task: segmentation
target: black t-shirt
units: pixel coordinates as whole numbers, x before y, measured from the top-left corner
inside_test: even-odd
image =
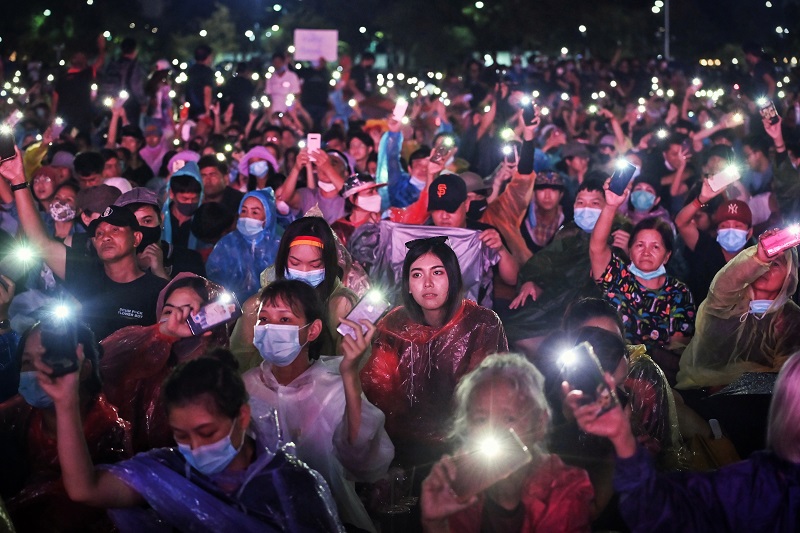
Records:
[[[301,97],[301,103],[305,106],[326,106],[328,102],[328,98],[329,82],[330,76],[326,69],[317,69],[312,68],[308,69],[303,69],[298,73],[303,81]]]
[[[188,244],[191,234],[191,219],[182,224],[180,224],[175,216],[170,211],[171,225],[171,232],[172,230],[171,240],[172,244],[177,247],[189,248]]]
[[[214,84],[214,74],[209,66],[202,64],[194,64],[187,70],[186,95],[186,100],[190,103],[189,113],[189,117],[193,119],[207,112],[204,103],[204,87],[211,87],[213,91]]]
[[[707,296],[712,280],[717,273],[726,263],[721,247],[711,235],[701,231],[694,251],[686,249],[686,259],[689,267],[689,271],[686,281],[697,307]]]
[[[83,320],[89,324],[98,339],[102,339],[117,330],[127,326],[136,325],[148,326],[157,323],[156,306],[159,293],[166,285],[167,281],[148,272],[133,281],[126,283],[116,283],[106,275],[102,262],[96,258],[88,257],[81,251],[67,248],[65,288],[81,303]]]
[[[251,109],[251,103],[255,90],[255,86],[251,80],[239,75],[228,80],[223,91],[223,97],[226,104],[229,103],[234,105],[234,109],[233,114],[234,120],[243,125],[247,123]],[[221,107],[225,109],[227,105]]]
[[[57,81],[54,89],[58,96],[58,107],[57,112],[59,116],[69,128],[75,127],[84,132],[89,132],[92,113],[91,88],[94,78],[94,70],[89,67],[79,71],[69,71]]]
[[[351,69],[350,75],[350,79],[353,80],[359,91],[366,96],[371,95],[374,89],[373,75],[371,70],[360,65],[357,65]]]
[[[154,173],[148,164],[146,164],[140,157],[140,165],[135,169],[129,166],[124,170],[122,177],[134,183],[138,187],[145,187],[149,180],[154,177]]]

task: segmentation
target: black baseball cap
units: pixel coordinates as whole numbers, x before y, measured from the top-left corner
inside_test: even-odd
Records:
[[[455,174],[442,174],[433,181],[429,187],[428,210],[431,211],[443,210],[453,214],[467,199],[467,187],[463,179],[459,176]]]
[[[135,214],[125,207],[113,206],[108,206],[101,216],[90,223],[89,228],[89,236],[94,237],[98,224],[105,222],[111,225],[119,227],[129,227],[133,231],[142,231]]]

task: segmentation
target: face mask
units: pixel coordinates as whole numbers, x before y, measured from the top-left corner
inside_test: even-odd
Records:
[[[724,250],[730,253],[738,252],[744,248],[746,244],[748,233],[748,231],[739,229],[730,228],[726,229],[719,229],[717,235],[717,241]]]
[[[307,272],[295,269],[288,268],[285,277],[287,279],[302,281],[313,287],[319,286],[325,278],[325,269],[312,270]]]
[[[635,210],[643,212],[649,211],[653,206],[657,196],[648,191],[642,190],[637,190],[632,192],[631,197],[631,202]]]
[[[322,181],[318,181],[318,185],[321,190],[325,192],[332,192],[336,190],[336,186],[331,183]]]
[[[409,180],[410,183],[416,188],[420,191],[422,191],[425,187],[425,181],[421,180],[418,179],[412,176],[411,176]]]
[[[756,315],[756,314],[761,315],[765,314],[769,308],[772,304],[774,300],[751,300],[749,306],[749,313]]]
[[[151,244],[159,243],[161,240],[161,235],[162,231],[160,227],[148,227],[140,226],[139,231],[143,234],[142,240],[137,248],[137,253],[141,253],[145,248]]]
[[[178,212],[187,217],[191,216],[195,213],[199,206],[199,203],[193,202],[188,202],[186,203],[173,200],[174,205],[175,205]]]
[[[195,449],[191,449],[190,445],[182,444],[178,444],[179,451],[186,460],[188,464],[203,474],[209,476],[216,474],[224,470],[233,460],[241,449],[244,443],[244,431],[241,445],[238,449],[233,447],[231,437],[235,425],[235,421],[228,435],[219,441],[214,443],[202,446]]]
[[[574,221],[582,230],[588,233],[592,232],[601,213],[601,209],[593,208],[576,208],[574,212]]]
[[[381,210],[381,197],[378,195],[372,195],[374,196],[362,197],[358,197],[356,200],[356,205],[362,209],[374,213],[379,213]]]
[[[265,161],[260,161],[249,164],[249,172],[250,174],[260,178],[265,176],[268,171],[268,163]]]
[[[611,159],[611,155],[609,154],[604,153],[600,153],[596,156],[599,163],[599,164],[604,165],[608,163]]]
[[[36,377],[37,371],[20,372],[20,379],[18,392],[30,406],[41,409],[45,409],[53,407],[54,403],[52,398],[42,389]]]
[[[488,203],[486,199],[479,199],[470,201],[469,207],[466,215],[468,219],[476,221],[480,219],[484,212],[488,208]]]
[[[300,326],[292,325],[267,324],[265,325],[255,325],[254,330],[254,344],[265,361],[272,365],[283,367],[290,365],[297,358],[305,344],[301,345],[299,341],[299,334]],[[303,328],[308,327],[307,323]]]
[[[54,201],[50,204],[49,212],[54,221],[61,222],[71,221],[75,218],[76,212],[74,208],[68,204],[61,203],[61,202]]]
[[[263,231],[264,227],[264,221],[245,217],[240,217],[237,222],[237,230],[246,237],[252,237],[257,235]]]
[[[641,278],[645,280],[651,280],[658,277],[666,274],[666,270],[663,264],[657,269],[649,272],[643,271],[631,263],[628,267],[629,271],[635,276]]]

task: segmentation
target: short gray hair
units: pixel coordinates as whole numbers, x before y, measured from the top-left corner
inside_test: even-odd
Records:
[[[800,463],[800,351],[791,356],[782,368],[777,379],[769,411],[767,437],[767,447],[782,459],[795,463]]]
[[[492,354],[485,358],[482,363],[461,379],[457,386],[455,393],[455,399],[456,403],[451,438],[462,443],[468,434],[468,412],[475,390],[485,383],[492,381],[505,381],[512,385],[515,391],[524,397],[534,411],[540,413],[545,413],[548,424],[551,416],[550,409],[544,394],[544,378],[537,368],[522,355],[514,353]]]

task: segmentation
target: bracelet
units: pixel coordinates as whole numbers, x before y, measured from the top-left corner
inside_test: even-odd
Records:
[[[776,152],[777,151],[781,151],[785,149],[786,147],[786,145],[784,144],[779,146],[777,145],[775,145]]]
[[[29,186],[27,182],[17,184],[13,185],[10,187],[12,191],[16,191],[28,188],[28,186]]]
[[[697,209],[701,209],[707,206],[709,204],[705,203],[703,203],[699,200],[699,196],[692,201],[696,204]]]

